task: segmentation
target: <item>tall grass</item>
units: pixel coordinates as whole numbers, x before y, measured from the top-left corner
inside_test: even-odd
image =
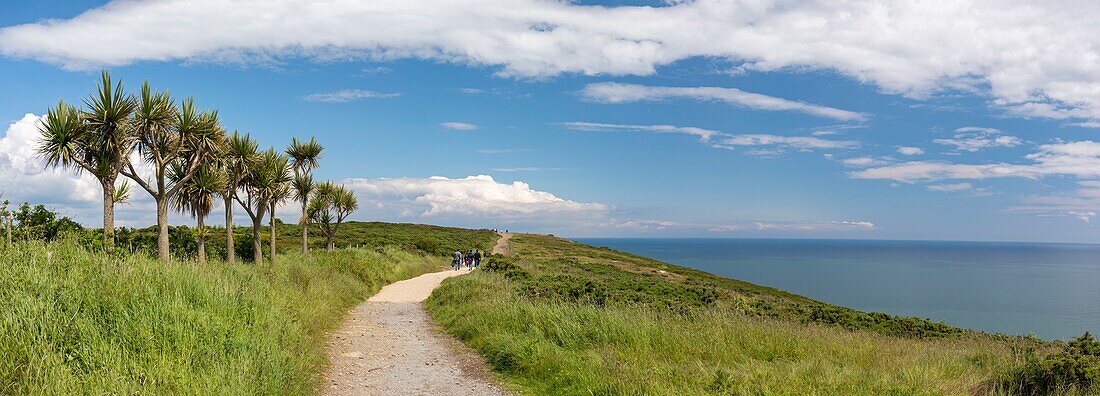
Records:
[[[215,261],[202,265],[189,261],[164,264],[140,254],[114,258],[85,250],[72,240],[48,244],[33,242],[20,243],[10,250],[0,250],[0,394],[155,393],[180,394],[303,394],[315,391],[325,362],[324,333],[336,325],[348,309],[388,283],[442,267],[442,260],[388,247],[377,251],[347,250],[309,255],[291,254],[280,258],[275,266],[229,265]]]
[[[782,291],[611,250],[545,236],[517,235],[509,242],[513,257],[492,256],[483,267],[485,271],[446,281],[428,300],[428,310],[445,329],[481,352],[509,385],[537,394],[666,394],[670,395],[713,394],[868,394],[897,395],[1013,393],[1019,369],[1028,357],[1018,351],[1034,351],[1041,355],[1053,350],[1051,345],[1032,338],[979,333],[923,319],[857,311]]]
[[[748,316],[726,309],[704,309],[685,314],[625,305],[598,306],[524,297],[510,280],[498,274],[484,272],[449,280],[427,301],[430,313],[450,332],[484,355],[497,373],[516,388],[536,394],[618,394],[681,395],[704,394],[857,394],[878,395],[981,394],[994,392],[993,378],[1015,363],[1006,345],[988,337],[927,340],[895,337],[828,326]]]

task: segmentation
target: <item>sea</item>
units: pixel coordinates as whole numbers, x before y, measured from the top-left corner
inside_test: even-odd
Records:
[[[929,241],[771,239],[724,239],[578,238],[578,242],[596,246],[603,246],[727,277],[785,290],[821,301],[861,310],[924,318],[982,331],[1034,336],[1048,340],[1073,338],[1087,331],[1100,333],[1100,245],[1078,244]]]

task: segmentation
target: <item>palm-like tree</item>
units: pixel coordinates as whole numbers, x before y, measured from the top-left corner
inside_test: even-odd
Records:
[[[196,110],[193,98],[188,98],[177,108],[168,93],[153,91],[147,81],[142,87],[138,107],[134,117],[133,128],[139,141],[137,148],[144,162],[152,166],[153,174],[146,178],[140,176],[131,163],[122,173],[134,181],[154,198],[156,205],[158,232],[158,255],[164,261],[169,260],[168,207],[171,200],[197,171],[207,150],[220,131],[216,112],[201,113]],[[173,182],[168,178],[171,170],[179,171],[179,179]],[[184,164],[184,154],[195,156]],[[187,167],[180,168],[181,163]]]
[[[277,203],[284,200],[289,191],[290,170],[288,158],[272,148],[260,154],[259,159],[250,167],[241,184],[241,189],[245,193],[243,198],[238,194],[236,200],[243,207],[253,223],[253,246],[257,264],[262,264],[262,254],[263,255],[260,232],[262,227],[262,221],[268,210],[273,208]],[[274,236],[274,227],[272,227],[272,236]],[[270,220],[274,225],[274,217]]]
[[[11,214],[7,207],[11,204],[9,200],[5,199],[0,205],[0,223],[3,223],[4,227],[6,231],[6,245],[9,250],[12,247],[11,230]]]
[[[233,210],[234,202],[237,198],[239,190],[250,171],[254,167],[260,156],[258,149],[258,143],[247,134],[240,134],[235,131],[227,139],[224,151],[220,159],[222,164],[221,168],[225,175],[225,187],[222,193],[223,202],[225,206],[226,238],[227,260],[231,265],[236,259],[234,237]]]
[[[37,151],[45,160],[47,166],[64,166],[92,174],[100,183],[103,193],[103,241],[108,253],[114,250],[114,225],[115,183],[121,171],[129,165],[129,156],[138,141],[131,125],[137,102],[134,97],[125,93],[121,80],[114,84],[108,72],[103,71],[96,92],[84,100],[86,110],[80,110],[61,101],[56,107],[49,110],[45,119],[39,127],[40,137]]]
[[[269,246],[269,255],[271,263],[274,264],[276,255],[276,222],[275,213],[277,205],[287,200],[291,195],[291,182],[290,169],[285,167],[282,172],[275,171],[276,180],[274,185],[267,197],[269,208],[269,229],[270,233]]]
[[[323,147],[312,136],[308,142],[298,140],[293,137],[290,145],[285,151],[290,158],[294,175],[293,186],[293,198],[301,203],[301,210],[302,214],[299,223],[302,229],[301,249],[303,253],[308,253],[308,202],[314,188],[311,172],[319,166],[319,160],[323,151]]]
[[[337,185],[331,182],[325,182],[317,185],[313,198],[310,203],[308,213],[310,219],[326,237],[326,250],[330,252],[334,251],[334,239],[340,225],[349,215],[358,209],[357,200],[353,192],[342,185]]]
[[[176,210],[190,215],[196,219],[196,232],[197,256],[200,263],[206,263],[205,241],[207,234],[204,219],[212,211],[217,195],[224,191],[226,182],[223,171],[213,164],[205,164],[198,167],[191,177],[186,178],[190,166],[186,163],[178,162],[170,167],[169,178],[178,186],[182,186],[172,199],[172,205]]]

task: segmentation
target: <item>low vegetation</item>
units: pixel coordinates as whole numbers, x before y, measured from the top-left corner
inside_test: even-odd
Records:
[[[326,361],[324,350],[324,332],[335,326],[349,308],[388,283],[443,267],[444,259],[393,247],[372,246],[364,249],[342,249],[332,253],[288,253],[271,265],[229,264],[213,258],[203,265],[195,261],[160,262],[145,254],[117,253],[113,256],[86,249],[72,237],[54,242],[17,241],[12,249],[0,249],[0,371],[0,394],[130,394],[134,393],[179,394],[312,394]]]
[[[480,352],[507,383],[526,392],[569,394],[1005,394],[1089,393],[1081,379],[1095,374],[1095,357],[1086,353],[1059,353],[1061,346],[1032,338],[979,333],[923,319],[855,311],[780,291],[603,248],[597,248],[547,236],[517,235],[511,239],[512,258],[492,256],[484,271],[446,281],[428,301],[429,310],[445,329]],[[1072,378],[1046,385],[1035,385],[1070,372]],[[1081,340],[1066,351],[1094,351]]]

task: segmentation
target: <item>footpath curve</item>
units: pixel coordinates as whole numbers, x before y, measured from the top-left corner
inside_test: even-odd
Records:
[[[381,291],[352,310],[341,327],[331,333],[328,353],[331,364],[325,374],[325,381],[321,393],[325,395],[384,395],[388,394],[433,395],[507,395],[504,391],[492,381],[485,363],[480,357],[452,338],[435,330],[430,317],[421,304],[444,279],[466,273],[466,270],[447,270],[427,274],[385,286]],[[507,239],[511,234],[503,234],[493,249],[493,253],[507,251]]]

